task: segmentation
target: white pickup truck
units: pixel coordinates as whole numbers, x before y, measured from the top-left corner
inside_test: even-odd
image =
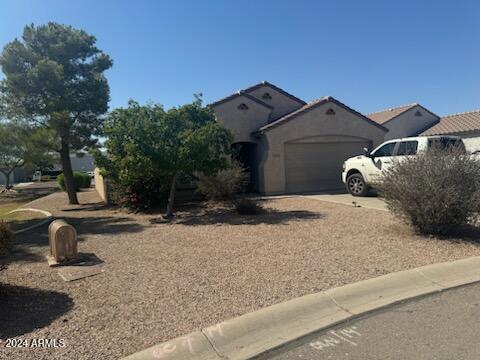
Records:
[[[353,157],[346,160],[343,165],[342,180],[345,184],[348,192],[354,196],[367,196],[369,189],[374,187],[382,173],[392,165],[392,163],[425,151],[432,146],[448,147],[453,146],[458,146],[466,153],[464,144],[460,137],[452,136],[423,136],[419,137],[412,137],[390,140],[383,143],[370,152],[364,148],[365,154]]]

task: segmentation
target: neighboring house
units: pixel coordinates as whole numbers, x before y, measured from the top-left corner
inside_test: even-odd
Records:
[[[72,168],[73,171],[84,172],[89,172],[94,171],[95,168],[93,156],[87,153],[81,153],[83,154],[78,154],[70,155],[71,162]],[[54,166],[54,170],[62,170],[62,167],[59,158],[58,162]]]
[[[10,175],[10,184],[12,184],[24,181],[26,174],[26,170],[22,167],[20,168],[16,168]],[[6,178],[4,174],[0,172],[0,185],[5,185],[6,183]]]
[[[467,150],[471,152],[480,151],[480,110],[476,110],[468,112],[449,115],[442,117],[439,122],[422,133],[422,135],[452,135],[461,136],[466,146]]]
[[[427,129],[438,123],[441,118],[419,104],[414,103],[373,113],[367,115],[369,118],[385,127],[389,130],[385,137],[386,140],[411,136],[417,136]]]
[[[235,137],[234,148],[238,150],[238,157],[251,173],[251,190],[269,194],[295,193],[334,190],[344,188],[340,176],[344,159],[362,153],[364,147],[373,147],[382,142],[388,130],[384,127],[332,97],[325,97],[308,103],[267,82],[262,82],[216,102],[210,105],[215,113],[217,120],[232,131]]]
[[[90,154],[86,153],[84,155],[80,156],[77,154],[71,156],[72,167],[73,171],[83,172],[87,172],[94,171],[95,167],[93,158]],[[32,176],[32,172],[27,172],[23,166],[14,170],[10,180],[12,184],[17,183],[28,181],[31,181]],[[61,170],[62,168],[59,159],[54,165],[53,170]],[[5,176],[0,172],[0,185],[5,185]]]
[[[445,116],[441,118],[420,104],[415,103],[373,113],[365,116],[332,97],[326,97],[307,103],[272,84],[264,81],[211,104],[217,120],[234,133],[235,141],[233,146],[238,158],[250,173],[250,190],[268,194],[294,193],[324,191],[344,189],[341,181],[342,163],[348,158],[362,153],[364,147],[372,148],[389,139],[423,135],[457,135],[463,137],[468,151],[480,151],[480,111]]]

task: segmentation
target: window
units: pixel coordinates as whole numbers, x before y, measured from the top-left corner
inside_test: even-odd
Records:
[[[271,95],[267,92],[263,94],[262,97],[262,98],[266,100],[270,100],[272,99]]]
[[[392,156],[396,143],[394,142],[383,145],[382,147],[381,147],[376,151],[372,154],[376,157],[381,157]]]
[[[414,116],[419,117],[423,116],[421,112],[418,110],[417,110],[414,115]]]
[[[331,108],[330,108],[326,111],[326,115],[334,115],[336,114],[334,110]]]
[[[458,147],[460,152],[464,153],[465,155],[466,151],[465,147],[463,143],[460,139],[458,139],[445,137],[442,137],[438,138],[432,138],[428,140],[428,148],[437,147],[442,150],[448,150],[455,147]]]
[[[244,103],[242,103],[236,107],[240,110],[248,110],[248,106]]]
[[[402,141],[404,142],[400,142],[396,155],[398,156],[407,155],[414,155],[417,153],[418,141]]]

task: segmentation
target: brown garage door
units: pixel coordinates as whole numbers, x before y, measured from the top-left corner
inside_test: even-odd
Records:
[[[362,153],[362,149],[368,146],[368,142],[334,142],[330,143],[307,143],[285,144],[286,189],[288,193],[309,192],[342,189],[344,186],[341,180],[342,166],[343,162],[348,158]]]

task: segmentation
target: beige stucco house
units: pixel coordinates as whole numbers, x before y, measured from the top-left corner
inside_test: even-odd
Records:
[[[411,136],[417,136],[440,121],[440,117],[430,111],[421,105],[416,103],[412,104],[393,108],[369,114],[367,116],[371,119],[380,124],[388,129],[388,132],[385,137],[386,140]]]
[[[217,120],[233,132],[235,139],[234,147],[237,157],[249,171],[251,176],[251,190],[267,194],[299,193],[306,192],[331,191],[344,188],[341,181],[342,163],[348,158],[362,153],[364,147],[372,148],[389,139],[423,135],[458,135],[462,137],[469,151],[480,151],[480,111],[471,112],[440,117],[421,105],[416,103],[397,107],[372,113],[366,116],[330,96],[307,103],[273,84],[264,81],[211,104]]]
[[[388,130],[384,127],[332,97],[325,97],[308,103],[267,82],[263,82],[211,104],[218,121],[233,132],[238,156],[251,173],[252,190],[268,194],[296,193],[335,190],[343,188],[340,176],[344,159],[362,153],[364,147],[373,147],[382,142]]]
[[[442,117],[438,123],[423,132],[422,135],[453,135],[462,137],[466,147],[469,152],[480,152],[480,110],[473,111],[449,115]]]

